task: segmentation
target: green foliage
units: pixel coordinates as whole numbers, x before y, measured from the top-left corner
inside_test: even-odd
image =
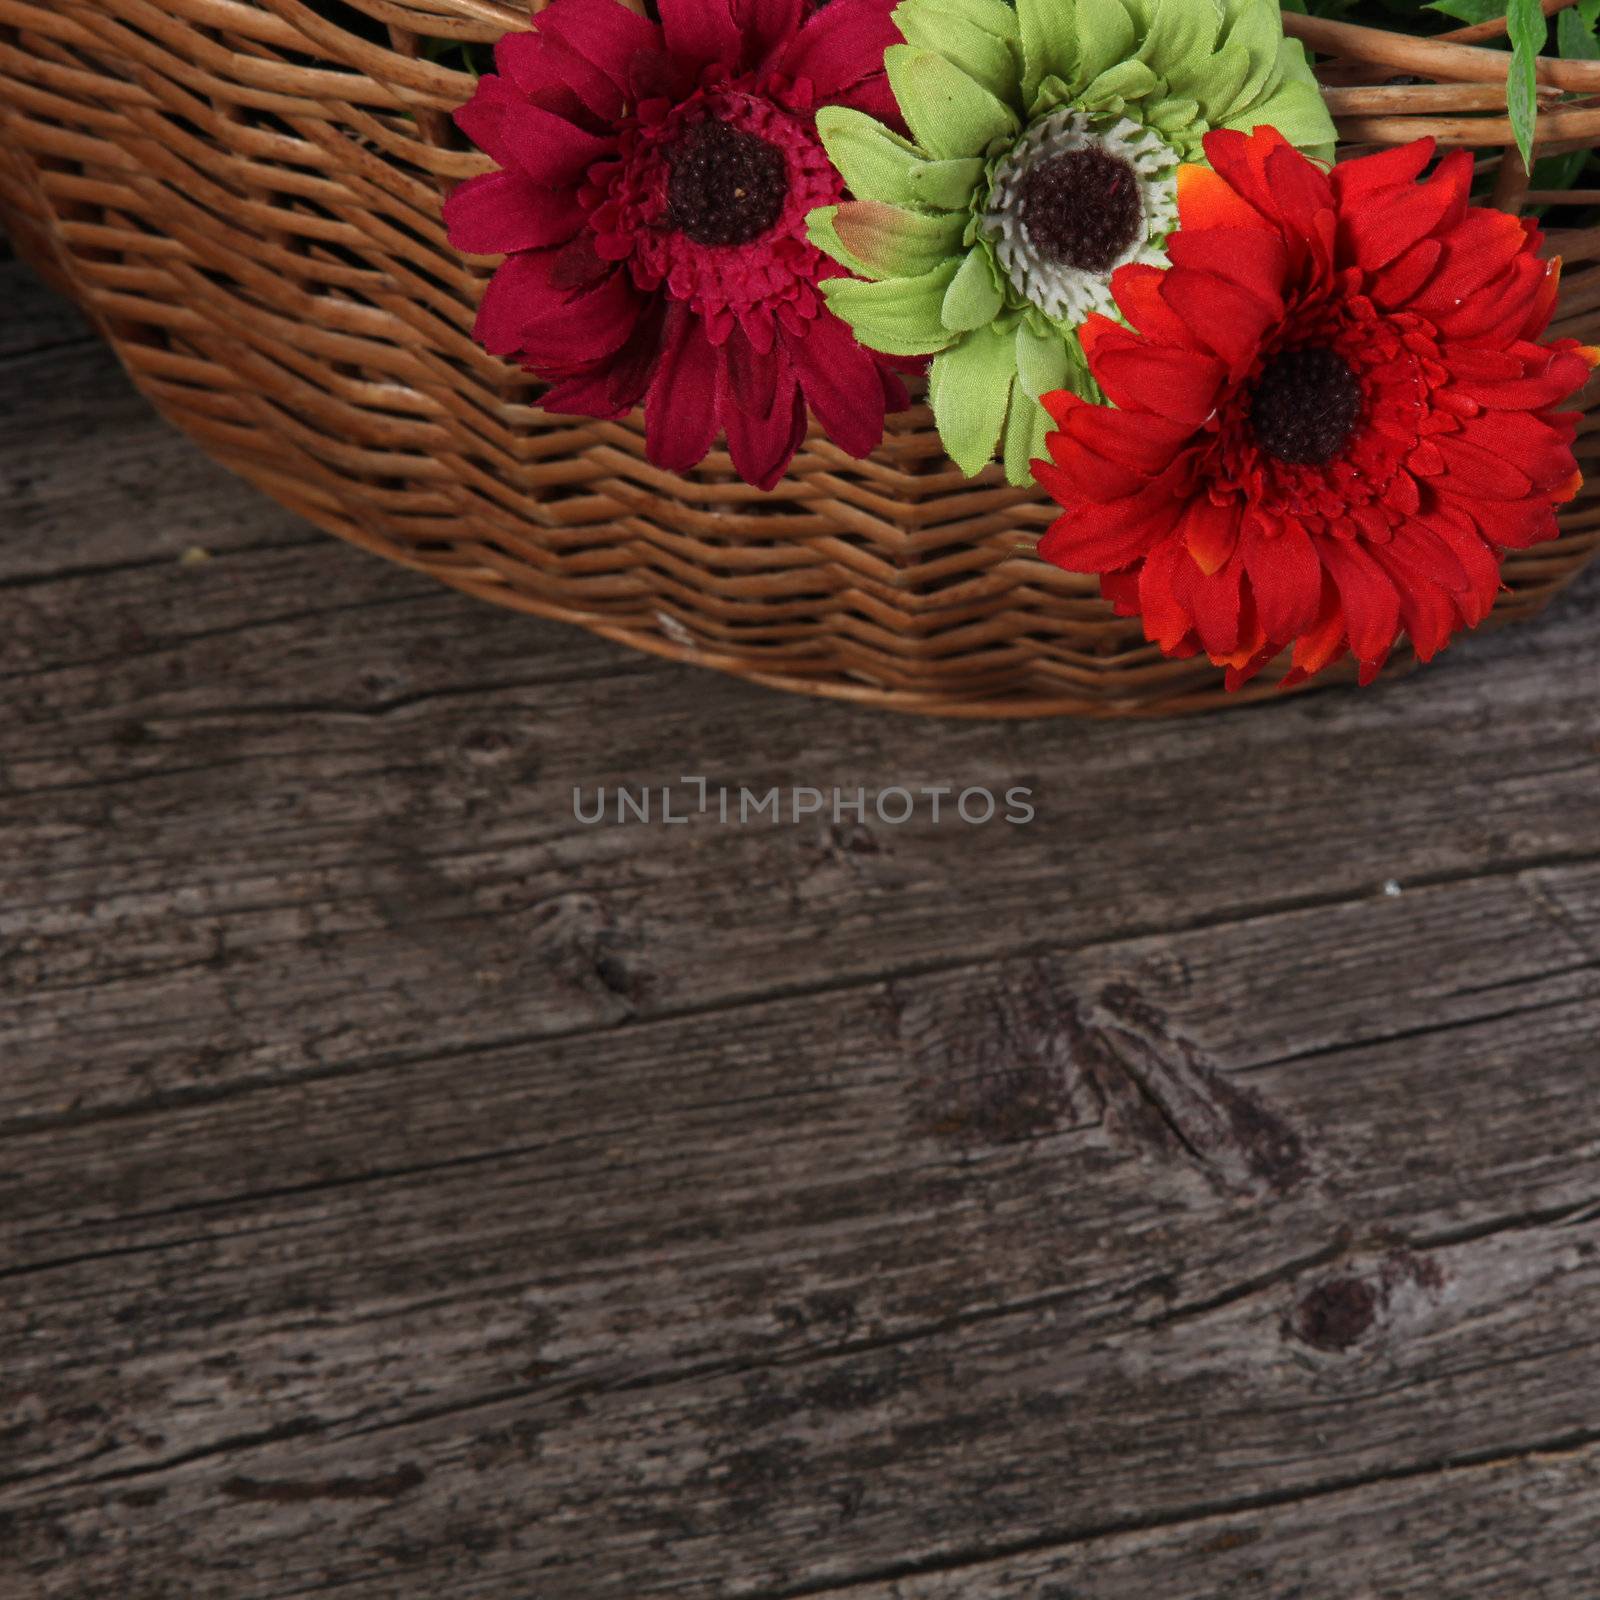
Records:
[[[1536,108],[1536,59],[1542,52],[1548,31],[1540,0],[1508,0],[1507,35],[1513,47],[1512,59],[1508,71],[1507,99],[1509,116],[1520,156],[1530,169],[1533,163],[1532,146]]]

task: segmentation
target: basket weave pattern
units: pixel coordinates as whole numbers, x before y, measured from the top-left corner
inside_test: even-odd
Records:
[[[1220,673],[1203,660],[1170,661],[1099,599],[1097,580],[1056,571],[1032,552],[1057,510],[1039,491],[1007,487],[998,468],[969,483],[946,459],[924,407],[893,417],[882,448],[857,462],[814,433],[771,495],[739,483],[721,452],[681,479],[647,464],[640,420],[597,422],[542,413],[535,383],[473,346],[469,327],[492,262],[465,262],[447,246],[438,213],[443,194],[489,164],[456,136],[447,113],[469,95],[471,78],[423,59],[422,39],[488,40],[527,21],[528,10],[487,0],[358,0],[382,41],[287,0],[0,0],[0,214],[22,253],[90,312],[149,399],[223,463],[324,529],[485,598],[576,623],[631,645],[782,686],[942,714],[1161,714],[1220,702]],[[1530,191],[1504,113],[1505,56],[1466,39],[1422,40],[1290,16],[1286,24],[1318,52],[1342,140],[1372,146],[1423,135],[1478,149],[1508,210],[1553,199]],[[1600,547],[1600,417],[1588,410],[1576,446],[1588,483],[1563,515],[1560,541],[1510,556],[1494,621],[1532,616]],[[1600,227],[1551,233],[1548,248],[1566,261],[1554,336],[1600,338]],[[1600,134],[1600,63],[1545,63],[1545,87],[1590,95],[1540,116],[1541,151],[1590,146]],[[1559,198],[1600,205],[1600,190]]]

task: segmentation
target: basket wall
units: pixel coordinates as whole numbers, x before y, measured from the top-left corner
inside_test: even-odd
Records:
[[[19,250],[90,312],[147,396],[220,461],[325,529],[484,598],[579,624],[632,645],[778,685],[919,711],[980,714],[1157,714],[1220,703],[1220,674],[1203,661],[1170,662],[1099,600],[1097,580],[1057,572],[1032,552],[1054,509],[1039,492],[1008,487],[997,469],[970,483],[945,459],[925,408],[894,418],[882,449],[858,462],[813,435],[771,495],[740,484],[719,452],[682,479],[648,465],[638,418],[603,424],[539,411],[535,384],[474,347],[468,330],[492,262],[463,262],[445,243],[440,197],[487,162],[461,146],[446,113],[469,95],[471,78],[421,58],[423,38],[491,39],[528,15],[494,0],[361,1],[343,26],[292,0],[0,0],[0,212]],[[1532,204],[1503,114],[1504,55],[1289,17],[1288,24],[1335,58],[1322,70],[1346,140],[1386,144],[1428,132],[1498,162],[1497,203]],[[1589,411],[1577,447],[1589,483],[1564,515],[1560,541],[1510,558],[1495,621],[1537,612],[1600,547],[1600,418]],[[1555,334],[1600,339],[1600,227],[1550,237],[1567,266]],[[1594,142],[1600,112],[1580,101],[1540,119],[1551,149]],[[1402,72],[1431,83],[1385,86]]]

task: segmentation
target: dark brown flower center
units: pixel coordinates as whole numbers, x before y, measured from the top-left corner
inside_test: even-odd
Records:
[[[1024,176],[1020,185],[1020,215],[1036,248],[1053,262],[1089,272],[1106,272],[1134,241],[1143,226],[1143,210],[1136,173],[1128,162],[1099,148],[1083,148],[1038,161]]]
[[[1267,363],[1251,395],[1249,419],[1261,449],[1280,460],[1295,465],[1326,466],[1344,451],[1362,412],[1362,385],[1345,359],[1331,348],[1308,346],[1282,351]]]
[[[698,244],[709,246],[741,245],[756,239],[777,221],[788,193],[787,167],[781,150],[760,137],[710,119],[694,126],[666,152],[670,170],[665,223]]]

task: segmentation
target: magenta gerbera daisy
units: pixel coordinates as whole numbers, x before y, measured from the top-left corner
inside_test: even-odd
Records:
[[[860,348],[849,328],[827,310],[817,284],[841,271],[806,238],[805,215],[842,197],[842,184],[816,136],[815,110],[841,104],[892,120],[895,108],[882,69],[884,48],[899,37],[889,17],[894,0],[661,0],[659,24],[612,0],[552,0],[527,33],[507,35],[456,123],[501,169],[467,181],[449,198],[444,213],[452,245],[471,254],[505,254],[483,297],[473,333],[491,353],[516,360],[552,386],[540,402],[547,410],[613,419],[643,402],[649,460],[677,472],[699,463],[722,430],[736,470],[747,481],[768,489],[780,478],[805,434],[807,404],[835,444],[864,457],[881,440],[885,410],[905,406],[908,397],[886,359]]]

